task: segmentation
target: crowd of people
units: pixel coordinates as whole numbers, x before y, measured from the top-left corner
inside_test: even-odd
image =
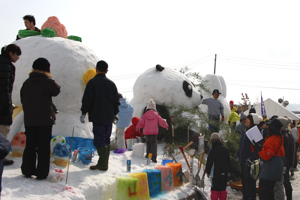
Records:
[[[296,121],[284,116],[272,116],[269,120],[266,114],[259,116],[252,107],[247,116],[242,112],[238,113],[233,101],[229,101],[231,111],[228,121],[231,130],[241,136],[237,156],[240,166],[244,200],[256,199],[256,185],[257,181],[250,173],[251,166],[255,160],[260,159],[259,190],[259,199],[265,199],[292,199],[292,188],[290,180],[294,180],[294,171],[297,171],[299,145],[300,139]],[[114,82],[107,78],[108,64],[102,60],[96,63],[96,76],[89,81],[83,94],[80,121],[84,124],[87,113],[89,121],[93,124],[94,145],[97,150],[99,157],[97,164],[89,168],[93,170],[107,171],[111,146],[110,140],[112,129],[112,124],[116,121],[116,149],[125,149],[127,145],[125,140],[145,136],[146,142],[146,159],[151,152],[152,162],[157,163],[157,143],[158,127],[169,128],[168,123],[158,113],[154,100],[150,99],[141,118],[133,117],[133,108],[118,90]],[[20,91],[21,101],[24,113],[25,133],[27,139],[22,161],[21,172],[26,178],[31,178],[35,175],[38,180],[46,179],[49,173],[50,159],[50,143],[52,135],[52,127],[55,122],[55,116],[58,112],[51,98],[60,94],[60,87],[51,77],[50,62],[45,58],[38,58],[33,62],[31,71],[28,78],[24,83]],[[210,139],[212,146],[208,156],[205,172],[212,182],[211,193],[211,199],[226,199],[227,193],[226,189],[230,162],[229,153],[223,143],[219,134],[220,128],[220,121],[224,122],[224,106],[218,98],[221,93],[218,89],[214,89],[210,98],[203,99],[202,103],[208,106],[209,131],[212,133]],[[20,47],[15,44],[11,44],[1,49],[0,62],[0,167],[0,192],[3,166],[13,164],[13,160],[6,159],[11,147],[7,138],[12,122],[13,105],[11,99],[16,70],[14,64],[22,54]],[[27,30],[40,31],[35,25],[35,20],[33,16],[27,14],[23,19]],[[247,131],[255,127],[259,130],[256,134],[261,134],[261,140],[257,141],[253,140],[247,135]],[[143,129],[143,133],[139,130]]]

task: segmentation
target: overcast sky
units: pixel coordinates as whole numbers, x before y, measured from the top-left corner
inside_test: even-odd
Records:
[[[153,0],[149,1],[137,0],[116,1],[110,0],[105,1],[97,0],[53,0],[49,1],[31,0],[24,1],[14,0],[0,0],[0,19],[1,35],[0,43],[1,47],[14,41],[18,31],[25,28],[22,17],[27,14],[33,14],[36,19],[36,26],[40,28],[49,16],[57,16],[61,23],[65,25],[69,35],[76,35],[82,37],[83,43],[95,51],[99,58],[107,61],[109,65],[108,76],[115,81],[120,91],[125,94],[128,98],[132,98],[132,86],[137,76],[149,68],[157,64],[178,69],[187,66],[194,71],[198,71],[203,76],[209,73],[214,73],[214,58],[217,53],[216,74],[223,76],[227,84],[227,100],[241,101],[241,93],[248,93],[251,102],[260,101],[261,91],[264,99],[270,98],[276,101],[279,98],[283,98],[291,103],[300,103],[300,81],[299,77],[300,63],[300,30],[299,25],[300,13],[297,1],[211,1],[201,1]]]

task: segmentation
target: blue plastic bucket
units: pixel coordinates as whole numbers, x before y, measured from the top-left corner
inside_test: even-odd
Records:
[[[163,158],[161,165],[164,165],[164,167],[166,163],[172,163],[173,161],[174,160],[164,159]]]
[[[94,148],[90,147],[79,147],[78,149],[78,153],[79,157],[78,159],[80,162],[81,160],[83,164],[87,164],[91,163],[91,161],[94,156]]]

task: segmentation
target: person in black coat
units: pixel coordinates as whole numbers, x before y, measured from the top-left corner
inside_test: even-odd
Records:
[[[52,136],[52,127],[56,119],[52,101],[52,97],[57,96],[60,92],[60,86],[51,78],[50,69],[50,64],[46,58],[38,58],[33,63],[33,71],[29,74],[29,78],[24,82],[20,92],[21,98],[21,102],[23,106],[26,141],[26,146],[24,150],[21,168],[23,175],[28,178],[35,174],[38,179],[46,179],[49,173],[50,161],[50,144]],[[36,166],[36,152],[38,156],[38,163]]]
[[[14,63],[18,60],[20,55],[21,55],[21,51],[20,47],[14,44],[9,44],[11,45],[6,46],[1,49],[0,62],[0,132],[6,139],[10,130],[10,126],[12,123],[12,115],[13,111],[11,95],[12,95],[13,85],[15,78],[15,67],[13,63]],[[13,164],[13,160],[9,160],[5,158],[4,159],[4,165],[9,165]]]
[[[108,70],[108,64],[102,60],[97,63],[96,68],[96,76],[87,83],[82,100],[82,106],[81,108],[82,114],[80,117],[80,121],[84,124],[86,115],[88,112],[89,121],[93,123],[94,145],[97,149],[99,157],[98,163],[94,166],[90,166],[91,171],[96,169],[104,171],[108,169],[108,162],[110,150],[110,139],[112,128],[112,124],[115,118],[115,116],[119,111],[118,106],[120,105],[119,101],[119,97],[117,88],[113,81],[112,81],[105,76]]]
[[[212,148],[209,153],[207,160],[205,172],[208,175],[206,176],[211,178],[211,199],[216,199],[225,200],[227,196],[227,191],[226,191],[228,175],[229,165],[230,167],[230,161],[229,152],[226,147],[224,147],[221,141],[220,135],[217,133],[212,133],[211,137],[210,139],[212,144]]]

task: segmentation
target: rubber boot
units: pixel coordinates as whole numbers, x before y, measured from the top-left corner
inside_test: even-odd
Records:
[[[108,158],[107,159],[109,164],[110,149],[111,145],[109,145],[111,144],[107,145],[108,149],[107,151],[108,155]]]
[[[108,147],[106,146],[102,147],[98,147],[97,150],[99,157],[97,165],[93,166],[90,166],[90,169],[93,170],[97,170],[95,169],[105,171],[108,169]]]

